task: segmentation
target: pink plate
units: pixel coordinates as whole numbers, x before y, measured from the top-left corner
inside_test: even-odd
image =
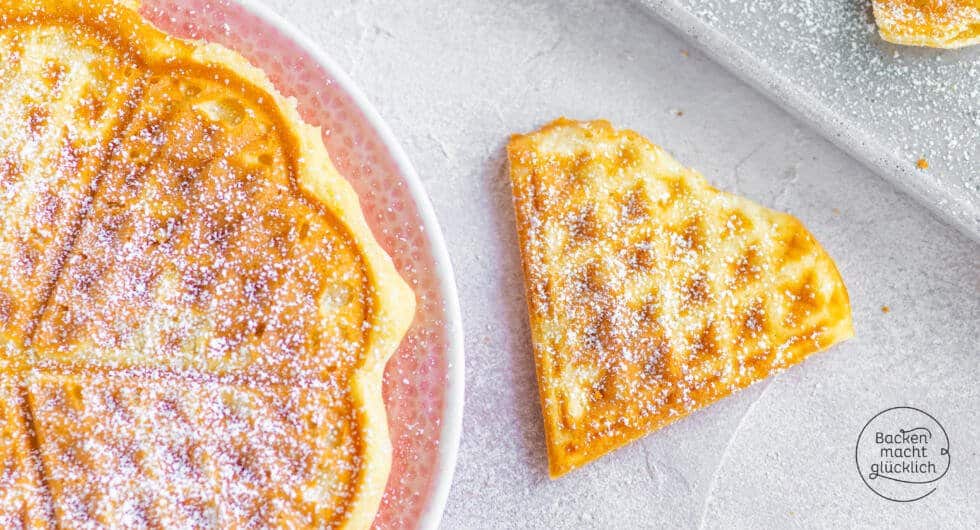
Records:
[[[307,122],[322,128],[324,141],[338,170],[346,176],[358,193],[367,220],[379,242],[393,258],[397,268],[414,289],[419,303],[414,324],[385,371],[384,393],[394,451],[391,474],[374,528],[435,528],[439,522],[452,477],[461,424],[463,383],[462,331],[452,271],[439,228],[427,198],[407,157],[369,103],[341,70],[307,38],[268,9],[250,0],[144,0],[143,14],[166,31],[179,36],[217,42],[236,50],[264,70],[283,94],[297,98],[300,113]]]

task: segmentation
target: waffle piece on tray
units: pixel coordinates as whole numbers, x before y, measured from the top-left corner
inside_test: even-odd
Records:
[[[939,48],[959,48],[980,43],[980,0],[874,0],[873,9],[880,35],[886,40],[898,44],[934,47]]]

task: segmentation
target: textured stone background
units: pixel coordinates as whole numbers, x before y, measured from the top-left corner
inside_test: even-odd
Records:
[[[445,0],[423,2],[270,0],[269,4],[313,38],[344,67],[378,107],[415,164],[440,218],[457,274],[466,335],[467,400],[458,467],[443,522],[445,528],[571,528],[779,526],[970,526],[980,519],[980,389],[980,248],[703,56],[629,2]],[[559,115],[581,118],[604,117],[645,134],[722,187],[799,216],[836,259],[850,291],[858,337],[555,482],[548,479],[503,148],[509,133],[529,130]],[[909,505],[883,501],[864,487],[854,466],[854,445],[861,427],[878,411],[896,405],[913,405],[931,412],[945,427],[951,440],[952,468],[931,497]]]

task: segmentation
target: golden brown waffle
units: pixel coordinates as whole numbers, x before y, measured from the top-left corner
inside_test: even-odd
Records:
[[[415,299],[367,228],[353,190],[332,166],[317,130],[301,122],[293,103],[280,96],[263,74],[227,48],[173,39],[152,27],[126,4],[101,0],[0,0],[0,323],[0,528],[176,527],[185,528],[368,527],[377,509],[390,466],[390,445],[381,394],[382,369],[412,320]]]
[[[980,0],[874,0],[873,9],[880,35],[886,40],[898,44],[934,47],[939,48],[957,48],[980,43]]]
[[[39,464],[36,453],[32,445],[32,433],[24,415],[25,410],[21,388],[7,380],[2,380],[0,384],[0,528],[9,529],[34,528],[46,528],[50,521],[50,501],[38,470]]]
[[[616,131],[606,121],[580,122],[559,119],[535,133],[513,136],[508,151],[551,475],[556,477],[795,363],[853,334],[847,291],[832,261],[797,219],[711,188],[700,175],[680,165],[664,151],[632,131]]]

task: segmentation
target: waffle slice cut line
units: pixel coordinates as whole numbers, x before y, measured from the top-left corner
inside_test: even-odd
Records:
[[[176,39],[161,32],[139,16],[137,1],[0,0],[0,327],[0,527],[365,528],[371,524],[384,489],[392,456],[380,386],[383,369],[411,322],[415,305],[413,294],[369,230],[354,191],[332,165],[318,130],[302,122],[293,101],[280,96],[262,71],[222,46]]]

